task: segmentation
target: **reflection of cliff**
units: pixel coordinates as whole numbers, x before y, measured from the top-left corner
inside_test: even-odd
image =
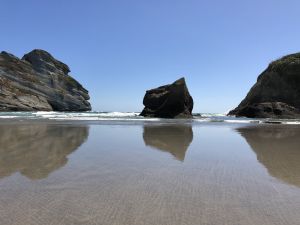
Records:
[[[88,137],[88,127],[84,126],[68,126],[43,124],[23,125],[1,125],[0,134],[0,178],[3,177],[8,176],[16,172],[20,172],[23,175],[31,179],[41,179],[46,177],[55,170],[63,166],[67,163],[67,156],[78,148]]]
[[[300,187],[300,127],[289,127],[281,125],[282,126],[258,127],[240,128],[236,130],[246,139],[246,140],[256,154],[258,161],[264,165],[267,169],[270,175],[279,179],[287,183],[295,185]]]
[[[193,139],[193,131],[191,126],[185,125],[159,125],[157,126],[144,126],[143,138],[146,146],[150,146],[162,151],[170,152],[177,160],[184,161],[185,155],[188,148]]]

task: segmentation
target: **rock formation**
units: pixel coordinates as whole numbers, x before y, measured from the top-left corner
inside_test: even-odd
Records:
[[[294,118],[300,118],[300,53],[289,55],[284,57],[271,63],[265,71],[258,76],[257,82],[251,89],[244,100],[240,103],[238,107],[231,111],[228,115],[235,115],[239,117],[243,116],[255,118],[285,118],[289,119]]]
[[[192,97],[190,95],[187,87],[184,78],[182,78],[169,85],[162,86],[151,90],[147,90],[143,100],[143,103],[145,107],[140,115],[142,116],[149,117],[172,118],[188,118],[192,117],[193,101]]]
[[[89,99],[88,91],[82,87],[82,85],[69,75],[70,70],[68,66],[52,57],[48,52],[41,50],[34,50],[25,55],[20,59],[11,54],[4,52],[0,52],[0,111],[35,111],[39,110],[46,111],[86,111],[91,110]]]

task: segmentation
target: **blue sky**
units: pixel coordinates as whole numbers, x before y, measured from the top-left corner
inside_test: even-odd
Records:
[[[300,51],[300,31],[299,27],[300,17],[300,1],[296,0],[212,0],[208,1],[194,0],[101,0],[71,1],[53,0],[49,1],[31,0],[1,0],[1,19],[0,50],[8,51],[19,57],[35,48],[47,50],[55,57],[69,65],[72,75],[90,91],[91,101],[94,110],[109,111],[141,111],[143,107],[142,102],[145,90],[175,81],[178,77],[185,76],[190,92],[194,99],[194,112],[224,112],[235,107],[244,97],[259,75],[271,61],[283,55]]]

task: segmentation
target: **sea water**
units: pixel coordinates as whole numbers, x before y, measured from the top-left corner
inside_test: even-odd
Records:
[[[169,122],[174,123],[187,121],[191,121],[195,123],[219,122],[222,123],[269,123],[292,124],[300,124],[300,120],[294,119],[296,120],[274,119],[265,119],[243,118],[245,117],[239,118],[220,113],[195,113],[192,119],[172,119],[150,118],[139,116],[140,112],[103,112],[99,111],[79,112],[56,112],[52,111],[48,112],[44,111],[39,111],[35,112],[0,112],[0,119],[31,120],[49,120],[82,121],[104,121],[143,122]]]

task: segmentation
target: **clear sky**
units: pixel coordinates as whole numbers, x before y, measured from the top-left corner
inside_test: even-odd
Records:
[[[142,102],[145,90],[173,82],[178,78],[185,76],[189,90],[194,99],[194,112],[224,112],[236,106],[244,97],[259,75],[271,61],[283,55],[300,51],[300,0],[148,0],[51,0],[47,1],[35,0],[0,0],[1,16],[0,50],[4,50],[21,57],[25,53],[37,48],[46,50],[58,59],[69,65],[72,76],[82,83],[90,92],[93,110],[106,111],[141,111],[143,107]]]

